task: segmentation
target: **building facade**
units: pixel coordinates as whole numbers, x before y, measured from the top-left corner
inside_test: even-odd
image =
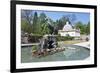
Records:
[[[71,25],[71,23],[70,25],[68,21],[67,21],[65,26],[64,26],[62,30],[58,30],[58,34],[60,34],[60,36],[67,36],[76,37],[80,37],[80,30],[78,29],[73,28]]]

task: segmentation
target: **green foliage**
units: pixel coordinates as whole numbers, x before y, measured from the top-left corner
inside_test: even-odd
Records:
[[[41,35],[49,34],[50,30],[47,25],[46,23],[45,23],[41,25]]]
[[[46,22],[47,21],[47,17],[45,13],[41,13],[39,17],[40,24],[42,24]]]
[[[48,27],[48,23],[47,16],[46,17],[45,13],[41,13],[39,17],[39,19],[38,23],[39,25],[38,26],[39,30],[38,28],[38,33],[42,35],[47,34],[49,34],[49,30],[50,31]]]
[[[23,30],[25,32],[31,33],[32,31],[31,25],[28,24],[26,20],[21,20],[21,30]]]
[[[31,24],[32,18],[33,18],[32,14],[32,10],[21,10],[21,18],[25,20],[26,20],[27,24]]]
[[[86,34],[90,34],[90,23],[89,21],[86,27]]]
[[[58,30],[62,30],[62,29],[66,23],[66,21],[71,21],[72,23],[75,19],[76,21],[76,16],[74,15],[69,16],[71,15],[65,15],[63,16],[59,19],[55,21],[48,17],[47,17],[45,13],[41,13],[39,14],[36,12],[33,13],[31,10],[24,10],[22,11],[21,12],[21,30],[25,32],[36,34],[42,35],[49,34],[51,34],[49,33],[53,30],[49,28],[48,25],[49,23],[51,25]],[[80,29],[82,35],[83,34],[89,34],[90,32],[90,22],[87,24],[86,25],[81,22],[77,22],[75,25],[75,28]],[[65,37],[64,39],[66,39]]]
[[[67,19],[64,15],[62,18],[56,21],[56,24],[59,30],[61,30],[66,23]]]
[[[33,34],[29,37],[29,41],[33,43],[39,42],[39,38],[40,40],[43,36],[40,34]]]
[[[90,23],[86,24],[81,23],[83,22],[79,22],[75,24],[75,28],[80,29],[81,34],[89,34],[90,32]]]
[[[32,46],[32,51],[37,50],[37,46],[35,45]]]
[[[60,41],[72,40],[74,39],[74,37],[66,36],[59,36],[58,35],[57,40]]]
[[[37,22],[38,24],[38,17],[37,12],[35,12],[33,17],[32,30],[35,34],[36,31],[38,26]]]

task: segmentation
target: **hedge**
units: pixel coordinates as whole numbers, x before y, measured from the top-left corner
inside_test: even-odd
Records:
[[[57,39],[59,41],[71,40],[75,39],[73,38],[75,37],[65,36],[58,36]]]

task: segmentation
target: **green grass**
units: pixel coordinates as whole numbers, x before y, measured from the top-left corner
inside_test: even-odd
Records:
[[[69,41],[63,41],[64,44],[74,44],[84,42],[80,40],[71,40]]]

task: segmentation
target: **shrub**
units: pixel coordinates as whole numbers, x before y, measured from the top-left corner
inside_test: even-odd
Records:
[[[32,46],[32,51],[35,50],[37,50],[37,46],[35,45]]]
[[[40,39],[44,36],[40,35],[32,35],[28,37],[28,41],[32,43],[36,43],[39,42],[39,38]]]
[[[75,37],[65,36],[58,36],[57,39],[59,41],[71,40],[75,39],[73,38]]]

